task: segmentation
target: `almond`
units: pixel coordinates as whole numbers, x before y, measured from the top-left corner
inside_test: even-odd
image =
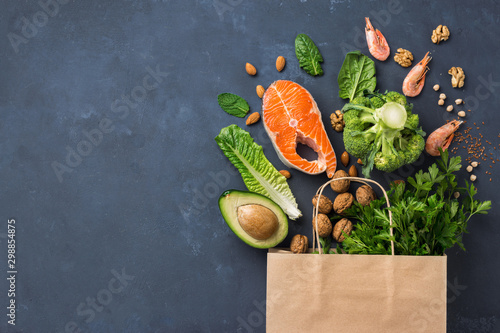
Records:
[[[291,173],[289,171],[285,170],[280,170],[279,173],[282,174],[285,178],[289,179],[291,177]]]
[[[280,72],[282,71],[285,66],[285,58],[283,56],[279,56],[276,61],[276,69]]]
[[[261,85],[258,85],[256,88],[256,92],[260,99],[261,98],[262,98],[265,92],[265,88]]]
[[[249,75],[256,75],[257,71],[255,67],[251,64],[250,63],[246,63],[245,67],[246,71]]]
[[[349,173],[349,176],[353,177],[357,177],[358,175],[357,169],[356,169],[355,165],[352,165],[349,170],[348,175]]]
[[[358,158],[357,162],[359,165],[363,165],[363,164],[362,160]]]
[[[344,166],[345,166],[346,168],[349,163],[349,155],[345,150],[341,156],[341,161]]]
[[[258,112],[254,112],[248,117],[246,121],[246,125],[250,125],[254,124],[259,121],[260,117],[260,114]]]

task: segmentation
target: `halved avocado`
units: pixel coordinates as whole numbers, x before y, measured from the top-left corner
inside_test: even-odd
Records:
[[[276,246],[284,240],[288,232],[288,220],[286,215],[280,207],[273,201],[262,195],[247,191],[230,190],[223,192],[219,199],[219,208],[226,222],[233,232],[242,240],[249,245],[256,248],[270,248]]]

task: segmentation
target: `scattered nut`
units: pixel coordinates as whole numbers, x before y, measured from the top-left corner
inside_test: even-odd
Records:
[[[411,52],[405,49],[399,48],[397,50],[398,53],[395,54],[394,59],[395,61],[403,67],[407,67],[411,66],[413,60],[413,56]]]
[[[350,184],[350,180],[348,179],[344,179],[342,180],[334,181],[330,183],[331,188],[336,192],[339,193],[343,193],[348,191]],[[350,176],[343,170],[337,170],[334,175],[332,179],[347,177]]]
[[[336,110],[334,114],[333,112],[330,117],[332,126],[336,132],[342,132],[344,128],[345,124],[344,120],[343,119],[343,115],[340,110]]]
[[[285,58],[283,56],[279,56],[276,61],[276,69],[280,72],[282,71],[285,66]]]
[[[328,237],[332,232],[333,227],[331,222],[327,215],[323,214],[320,213],[313,221],[313,229],[317,232],[320,237]],[[316,227],[316,219],[317,221],[317,230]]]
[[[439,95],[439,98],[445,100],[447,98],[446,94],[442,93]]]
[[[333,206],[334,209],[336,213],[341,215],[344,211],[351,207],[354,201],[354,197],[351,193],[347,192],[337,195],[337,196],[334,201]]]
[[[462,88],[464,85],[465,75],[463,69],[460,67],[452,67],[448,72],[448,74],[452,75],[451,81],[453,88]]]
[[[372,201],[376,199],[376,195],[373,189],[368,185],[364,185],[360,187],[359,187],[356,192],[356,199],[358,203],[364,206],[370,205],[371,201]]]
[[[456,105],[459,105],[463,103],[463,100],[461,99],[456,99],[455,102]]]
[[[280,170],[279,173],[283,175],[286,179],[289,179],[291,177],[291,173],[289,171],[285,170]]]
[[[446,111],[450,112],[453,111],[453,105],[448,105],[446,109]]]
[[[246,71],[249,75],[256,75],[257,71],[255,67],[251,64],[250,63],[246,63],[245,67]]]
[[[439,99],[438,101],[438,105],[442,106],[442,105],[446,104],[445,103],[444,99]]]
[[[431,39],[433,43],[438,44],[442,41],[447,41],[450,35],[450,32],[447,26],[439,25],[432,33]]]
[[[353,177],[357,177],[358,175],[357,169],[356,169],[355,165],[352,165],[349,170],[348,172],[349,176]]]
[[[260,99],[261,98],[262,98],[265,92],[265,88],[261,85],[257,85],[256,90],[256,92]]]
[[[319,201],[319,203],[318,212],[324,214],[328,214],[332,211],[333,207],[333,204],[331,200],[327,197],[323,195],[321,195]],[[318,203],[317,201],[319,196],[318,194],[313,197],[312,202],[312,203],[315,208]]]
[[[246,121],[246,125],[250,125],[254,124],[259,121],[260,117],[260,114],[257,112],[255,112],[249,115]]]
[[[346,168],[349,163],[349,154],[345,151],[344,151],[341,156],[341,161],[344,166],[345,166]]]
[[[459,117],[465,117],[466,115],[465,111],[459,111],[458,114]]]
[[[352,223],[349,219],[343,218],[336,223],[332,234],[333,238],[338,242],[342,242],[346,239],[344,234],[349,235],[351,234],[353,227]]]
[[[477,161],[473,161],[471,164],[471,166],[475,168],[476,167],[478,166],[478,162]]]
[[[473,182],[478,178],[473,174],[470,176],[470,180]]]
[[[466,171],[468,172],[472,172],[473,170],[473,168],[470,164],[468,167],[467,165]]]
[[[363,163],[361,159],[359,157],[357,161],[357,162],[359,165],[363,165]]]
[[[454,198],[457,199],[460,197],[460,193],[457,191],[453,193]]]
[[[290,249],[292,253],[297,254],[302,253],[306,253],[308,249],[308,239],[307,237],[303,235],[297,234],[292,238],[290,246]]]
[[[439,84],[435,84],[433,87],[434,91],[438,91],[440,89],[440,85]]]

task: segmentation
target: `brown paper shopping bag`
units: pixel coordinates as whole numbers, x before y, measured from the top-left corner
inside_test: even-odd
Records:
[[[435,333],[446,332],[446,256],[351,255],[343,254],[293,254],[288,250],[269,249],[267,266],[267,282],[266,325],[268,333],[281,332],[376,332],[393,333],[430,332]],[[353,181],[359,178],[347,177]]]

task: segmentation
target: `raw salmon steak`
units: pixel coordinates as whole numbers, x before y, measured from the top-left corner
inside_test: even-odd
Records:
[[[337,164],[335,152],[327,135],[321,118],[321,114],[313,97],[307,90],[295,82],[284,80],[278,80],[271,84],[267,89],[263,97],[262,114],[264,126],[281,161],[289,167],[294,168],[309,174],[320,174],[326,170],[328,177],[333,177]],[[309,161],[301,157],[296,151],[297,143],[305,144],[316,152],[318,156],[317,160]]]

